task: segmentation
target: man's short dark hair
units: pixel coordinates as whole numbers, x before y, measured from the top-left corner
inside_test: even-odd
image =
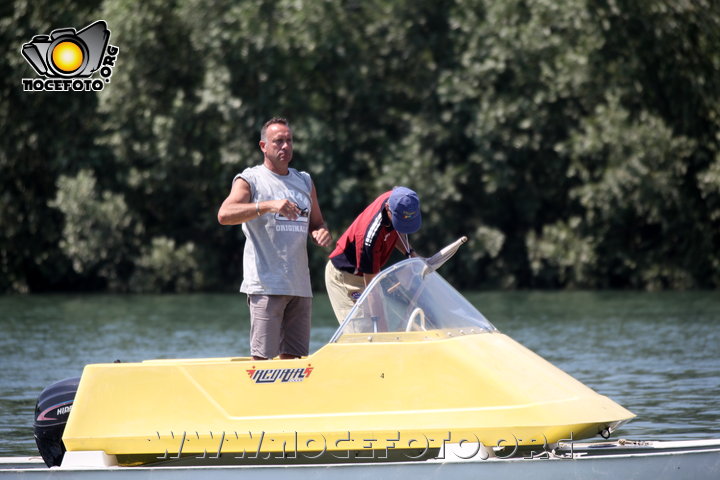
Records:
[[[261,129],[260,136],[260,141],[266,141],[266,133],[267,129],[270,125],[277,124],[282,124],[286,126],[292,131],[288,120],[284,118],[280,117],[273,117],[264,124]]]

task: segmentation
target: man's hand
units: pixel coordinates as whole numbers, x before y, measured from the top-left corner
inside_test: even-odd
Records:
[[[270,206],[270,211],[276,213],[285,217],[293,221],[297,219],[301,212],[297,205],[289,199],[284,199],[280,200],[275,200],[267,202]],[[265,202],[261,202],[263,205]]]
[[[325,225],[322,226],[312,231],[311,235],[316,244],[322,247],[326,247],[330,245],[332,241],[331,235],[329,231]]]

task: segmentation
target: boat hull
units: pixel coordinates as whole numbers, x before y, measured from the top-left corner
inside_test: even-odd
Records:
[[[612,430],[635,415],[606,397],[601,396],[507,336],[497,332],[476,334],[432,331],[368,335],[358,338],[346,334],[339,343],[330,343],[305,359],[257,362],[247,358],[157,360],[138,363],[86,365],[63,438],[67,451],[102,451],[129,465],[195,454],[241,459],[271,455],[280,458],[303,455],[310,460],[326,454],[356,456],[361,452],[401,452],[408,461],[425,458],[449,443],[475,442],[493,446],[542,446],[566,439],[582,439]]]

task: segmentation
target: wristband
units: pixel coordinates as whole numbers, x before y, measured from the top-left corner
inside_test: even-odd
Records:
[[[259,207],[259,201],[256,201],[256,210],[257,216],[261,216],[261,215]]]

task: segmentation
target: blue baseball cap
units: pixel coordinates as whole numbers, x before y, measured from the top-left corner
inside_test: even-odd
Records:
[[[422,222],[420,208],[420,202],[417,193],[410,189],[402,186],[398,186],[393,189],[388,201],[391,212],[391,219],[394,229],[400,233],[405,234],[413,233],[419,230]]]

